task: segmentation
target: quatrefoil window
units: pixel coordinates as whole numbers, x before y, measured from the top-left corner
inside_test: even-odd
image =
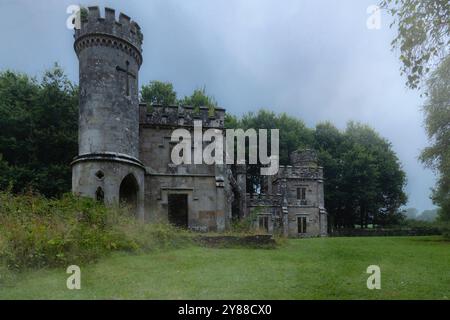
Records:
[[[100,170],[95,173],[97,174],[95,174],[98,179],[102,180],[104,177],[104,173]]]

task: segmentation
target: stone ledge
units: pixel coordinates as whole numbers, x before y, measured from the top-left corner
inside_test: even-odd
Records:
[[[133,165],[145,170],[144,165],[137,159],[133,157],[123,154],[119,153],[105,152],[95,152],[97,153],[83,154],[76,156],[70,164],[72,166],[79,162],[91,161],[118,162]]]
[[[230,236],[226,235],[220,236],[214,236],[202,235],[197,237],[193,240],[203,246],[212,247],[223,247],[221,248],[239,247],[265,248],[267,249],[276,247],[276,242],[271,235],[260,235],[238,236]]]
[[[414,228],[410,229],[347,229],[335,230],[329,234],[333,237],[366,237],[375,236],[373,237],[382,236],[421,236],[440,235],[441,231],[437,228]]]

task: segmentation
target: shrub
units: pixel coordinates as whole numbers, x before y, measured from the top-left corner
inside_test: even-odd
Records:
[[[4,235],[2,234],[0,234],[0,257],[1,257],[3,253],[6,249],[6,240]]]
[[[88,9],[84,7],[81,7],[80,10],[80,16],[81,22],[88,22]]]
[[[227,234],[234,235],[238,235],[242,236],[247,235],[257,235],[264,234],[267,232],[259,228],[259,226],[255,226],[255,222],[257,224],[258,214],[262,212],[262,208],[258,207],[254,207],[250,212],[250,214],[242,219],[237,219],[231,222],[231,230]],[[284,232],[276,227],[273,233],[273,238],[275,239],[276,243],[281,245],[285,243],[283,233]]]
[[[145,224],[135,219],[129,219],[125,223],[121,223],[116,226],[117,229],[135,243],[137,250],[146,252],[152,250],[168,249],[181,248],[188,244],[192,243],[192,234],[188,231],[177,228],[169,224],[164,223],[154,224]]]
[[[231,227],[231,231],[234,233],[258,233],[258,231],[254,226],[254,222],[256,221],[258,213],[262,210],[259,208],[253,208],[250,212],[250,214],[242,219],[237,219],[233,221],[232,222]]]
[[[426,232],[427,231],[435,231],[441,234],[445,238],[450,240],[450,221],[446,221],[441,219],[437,219],[434,221],[428,221],[412,219],[406,219],[401,227],[405,228],[405,227],[410,229],[422,231]]]
[[[444,238],[448,240],[450,240],[450,222],[442,222],[440,226],[440,229]]]
[[[402,225],[398,226],[400,227],[415,228],[435,228],[437,224],[434,222],[421,220],[411,219],[405,219]]]
[[[166,225],[150,225],[139,222],[124,208],[108,208],[92,199],[76,197],[70,194],[65,195],[60,199],[47,199],[38,195],[28,194],[15,196],[7,192],[0,192],[0,259],[11,269],[35,268],[87,263],[95,261],[100,257],[117,250],[133,251],[177,247],[188,242],[189,236],[187,232],[181,232],[173,227]]]

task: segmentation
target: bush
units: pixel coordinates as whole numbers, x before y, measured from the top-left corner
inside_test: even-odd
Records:
[[[184,247],[192,242],[192,235],[189,231],[181,229],[167,223],[151,224],[147,223],[143,223],[133,218],[126,217],[121,223],[116,224],[115,230],[127,236],[126,237],[134,242],[136,250],[145,252],[155,250],[172,249]]]
[[[261,211],[261,208],[253,208],[247,216],[242,219],[237,219],[231,222],[231,232],[233,233],[244,234],[254,234],[259,233],[258,229],[254,227],[254,224],[257,219],[258,215]]]
[[[0,192],[0,258],[9,269],[37,268],[86,263],[95,261],[100,257],[117,250],[133,251],[177,247],[188,242],[189,236],[188,232],[181,232],[169,225],[151,225],[139,223],[125,208],[108,208],[92,199],[76,197],[70,194],[65,195],[60,199],[47,199],[39,195],[29,194],[15,196],[8,192]]]
[[[405,229],[421,230],[425,231],[430,230],[434,230],[439,229],[439,225],[437,222],[433,221],[433,222],[429,221],[412,219],[405,219],[401,225],[394,227],[398,227],[400,229]]]
[[[445,239],[450,240],[450,222],[444,222],[440,224],[440,229],[444,238],[447,238]]]
[[[449,240],[450,240],[450,222],[448,221],[443,221],[442,219],[438,219],[434,221],[427,221],[411,219],[406,219],[403,225],[414,230],[421,230],[423,231],[436,230],[445,238]]]

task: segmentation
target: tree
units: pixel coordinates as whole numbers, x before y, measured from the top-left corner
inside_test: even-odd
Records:
[[[241,128],[246,129],[252,128],[258,131],[258,129],[279,129],[279,135],[280,165],[286,165],[290,164],[290,157],[291,153],[299,149],[311,146],[313,142],[313,130],[307,128],[303,121],[294,117],[290,116],[285,113],[278,114],[261,108],[257,113],[250,112],[244,115],[241,119],[239,125]],[[268,138],[270,142],[270,133],[269,131]],[[269,145],[268,146],[268,150],[270,150]]]
[[[409,208],[405,210],[405,218],[408,219],[416,219],[418,217],[419,213],[417,209],[415,208]]]
[[[391,43],[393,48],[400,50],[400,59],[402,63],[401,72],[407,76],[407,86],[413,89],[419,88],[424,79],[449,55],[450,49],[450,2],[447,0],[382,0],[380,5],[384,8],[393,16],[394,20],[390,27],[397,25],[397,35]]]
[[[290,162],[290,156],[292,152],[304,147],[311,146],[313,141],[313,130],[306,127],[303,121],[283,113],[278,115],[271,111],[261,109],[256,113],[250,112],[243,115],[240,119],[228,116],[226,120],[226,128],[231,129],[240,128],[246,130],[251,128],[256,130],[257,136],[259,133],[258,129],[268,129],[268,151],[270,151],[270,129],[279,129],[279,139],[280,165],[288,165]],[[247,165],[247,182],[248,192],[255,193],[259,190],[264,187],[262,178],[260,174],[260,164]],[[248,146],[246,150],[248,153]]]
[[[406,182],[405,176],[398,159],[389,143],[368,126],[350,122],[344,132],[340,131],[329,122],[318,124],[314,130],[306,127],[302,120],[283,114],[278,114],[265,110],[261,110],[257,113],[247,113],[241,118],[227,115],[226,122],[227,128],[257,129],[280,129],[280,164],[285,165],[290,164],[290,156],[293,151],[304,148],[314,148],[318,153],[320,165],[324,167],[325,206],[329,214],[330,226],[353,228],[357,223],[365,227],[369,224],[389,225],[398,223],[403,217],[399,209],[406,201],[406,196],[403,190]],[[248,165],[247,186],[249,192],[263,191],[264,182],[259,172],[260,164],[255,165]]]
[[[361,190],[357,196],[356,211],[360,212],[360,224],[366,226],[370,223],[374,224],[385,225],[397,224],[403,217],[399,209],[408,200],[403,190],[406,184],[406,175],[402,169],[399,161],[389,142],[380,136],[370,127],[356,123],[350,122],[347,127],[345,132],[345,136],[350,149],[350,156],[344,155],[347,159],[348,166],[353,169],[349,172],[357,172],[355,176],[347,179],[352,183],[356,183],[353,188]],[[353,167],[356,160],[356,169]]]
[[[425,165],[435,170],[438,175],[438,181],[432,193],[433,202],[440,207],[439,214],[441,220],[450,222],[450,109],[449,105],[450,101],[450,2],[446,0],[432,0],[428,1],[412,0],[383,0],[382,5],[394,16],[394,22],[398,27],[398,33],[392,44],[393,48],[399,48],[401,53],[402,71],[408,75],[407,85],[411,88],[419,88],[421,84],[426,83],[425,93],[427,100],[424,108],[426,129],[431,145],[422,152],[420,159]]]
[[[191,96],[185,96],[179,103],[182,105],[190,106],[194,107],[198,112],[200,106],[201,107],[208,107],[210,110],[210,112],[213,112],[215,107],[217,107],[217,103],[214,97],[213,96],[209,96],[206,92],[206,88],[202,88],[204,89],[195,89]]]
[[[438,177],[437,184],[433,191],[432,196],[433,202],[441,208],[439,213],[442,220],[450,221],[450,55],[432,74],[427,83],[428,93],[428,98],[423,108],[425,115],[425,126],[431,145],[423,150],[420,158],[423,163],[437,173]]]
[[[334,125],[329,122],[317,124],[314,133],[314,147],[317,151],[320,164],[323,168],[325,180],[324,187],[325,203],[329,216],[329,225],[345,225],[344,221],[351,221],[345,216],[347,197],[344,189],[343,178],[343,162],[340,155],[343,147],[344,136]]]
[[[71,189],[71,175],[70,162],[77,153],[78,107],[78,88],[69,81],[59,66],[55,65],[53,69],[46,72],[40,82],[23,74],[7,71],[0,74],[0,178],[0,188],[4,189],[12,185],[13,191],[18,192],[31,188],[47,196],[57,196]]]
[[[432,209],[434,210],[424,210],[421,214],[417,216],[417,220],[419,220],[431,222],[435,221],[438,215],[438,210],[436,209]]]
[[[330,123],[324,123],[316,126],[314,147],[318,150],[320,164],[324,167],[325,187],[325,205],[329,214],[330,226],[352,228],[356,224],[366,227],[370,224],[388,225],[397,223],[403,217],[398,208],[406,202],[406,196],[403,191],[405,183],[405,175],[396,156],[388,142],[382,138],[370,127],[356,123],[350,122],[345,131],[341,132]]]
[[[143,85],[141,89],[141,97],[142,101],[146,102],[149,106],[154,105],[163,105],[165,106],[177,104],[177,95],[174,89],[172,84],[167,82],[163,82],[155,80],[146,85]]]

